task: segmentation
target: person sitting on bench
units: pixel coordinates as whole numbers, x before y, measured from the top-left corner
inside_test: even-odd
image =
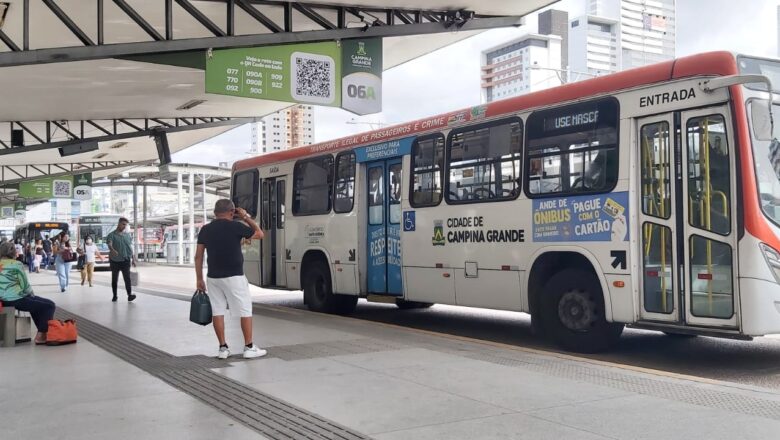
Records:
[[[36,345],[45,344],[48,330],[48,321],[54,318],[55,303],[51,300],[34,295],[28,279],[23,269],[25,265],[16,259],[17,251],[14,243],[10,242],[0,243],[0,300],[4,306],[13,307],[17,310],[29,312],[37,328],[38,332],[34,340]]]

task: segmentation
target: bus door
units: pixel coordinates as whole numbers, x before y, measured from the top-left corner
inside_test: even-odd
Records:
[[[367,175],[366,188],[368,212],[367,221],[367,255],[368,293],[402,295],[401,260],[401,242],[400,238],[402,165],[401,157],[392,159],[370,162],[366,164]]]
[[[714,327],[735,327],[737,300],[734,268],[735,236],[734,207],[731,201],[734,185],[732,181],[733,143],[728,137],[732,133],[725,106],[694,111],[662,115],[638,120],[637,144],[640,204],[639,222],[640,226],[641,300],[641,318],[645,320]]]
[[[262,228],[265,234],[265,238],[262,242],[261,270],[262,286],[286,286],[285,255],[285,238],[284,229],[286,210],[285,206],[286,186],[286,178],[276,178],[264,179],[261,184]]]

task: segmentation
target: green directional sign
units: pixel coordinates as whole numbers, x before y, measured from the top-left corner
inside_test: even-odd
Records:
[[[338,107],[360,114],[381,112],[382,74],[382,40],[378,38],[343,40],[339,42],[326,42],[232,49],[212,50],[206,56],[206,92],[224,95]]]
[[[73,198],[73,176],[62,176],[60,177],[50,177],[31,180],[21,182],[19,186],[19,196],[25,198]]]
[[[370,39],[351,39],[342,41],[342,108],[357,114],[362,115],[380,112],[382,108],[382,75],[383,67],[382,58],[383,52],[382,39],[378,38]]]
[[[282,101],[306,103],[330,106],[340,106],[341,102],[340,80],[341,76],[341,51],[336,42],[314,43],[218,50],[213,50],[207,55],[206,68],[206,92],[226,95]]]
[[[92,173],[86,173],[84,174],[73,175],[73,185],[74,183],[73,194],[74,198],[78,200],[92,200]]]

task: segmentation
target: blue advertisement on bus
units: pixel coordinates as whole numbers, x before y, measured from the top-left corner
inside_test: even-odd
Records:
[[[627,241],[629,237],[628,218],[628,192],[615,192],[610,194],[575,196],[562,198],[540,199],[533,199],[533,241],[540,242],[612,241]]]

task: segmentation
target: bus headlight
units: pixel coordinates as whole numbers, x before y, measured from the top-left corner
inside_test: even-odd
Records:
[[[780,252],[765,244],[761,243],[760,246],[762,250],[768,265],[771,269],[777,282],[780,283]]]

